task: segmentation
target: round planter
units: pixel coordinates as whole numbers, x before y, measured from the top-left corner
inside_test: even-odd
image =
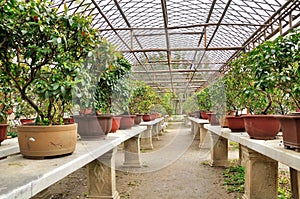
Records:
[[[151,115],[149,114],[144,114],[142,118],[144,120],[142,121],[148,122],[146,121],[151,121]]]
[[[244,119],[244,123],[246,132],[249,134],[250,138],[257,139],[261,139],[265,140],[274,139],[275,137],[278,133],[280,129],[280,122],[276,119],[274,115],[244,115],[240,116]]]
[[[300,113],[299,115],[293,114],[295,115],[288,115],[276,116],[276,117],[280,122],[283,135],[283,141],[285,148],[294,149],[298,152],[300,152]]]
[[[0,124],[0,144],[1,146],[1,142],[5,140],[7,137],[7,130],[8,124]]]
[[[112,127],[112,115],[78,115],[73,117],[76,123],[78,123],[78,132],[82,139],[104,139],[106,136],[110,131]]]
[[[134,124],[134,120],[136,116],[134,115],[121,115],[120,128],[120,129],[124,130],[126,129],[130,129]]]
[[[209,118],[208,114],[204,111],[200,111],[200,118],[203,119],[208,119]]]
[[[120,123],[121,117],[115,116],[112,118],[112,127],[110,132],[113,133],[117,131],[120,127]]]
[[[29,124],[34,122],[36,120],[34,119],[20,119],[21,124]]]
[[[244,132],[245,130],[244,119],[242,117],[238,116],[227,116],[226,118],[228,122],[228,128],[233,132]]]
[[[40,126],[30,125],[21,125],[17,127],[18,135],[18,141],[21,154],[28,158],[42,158],[52,156],[56,156],[70,154],[74,152],[76,146],[77,138],[77,124],[69,124],[67,125]]]
[[[137,114],[135,118],[134,119],[134,123],[135,125],[139,125],[141,123],[143,115],[141,114]]]

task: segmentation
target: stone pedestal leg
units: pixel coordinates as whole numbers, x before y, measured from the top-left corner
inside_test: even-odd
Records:
[[[272,199],[277,198],[278,178],[278,162],[265,156],[250,149],[246,147],[242,146],[242,158],[245,163],[245,192],[242,199]]]
[[[115,148],[103,155],[97,159],[91,162],[87,165],[88,187],[88,198],[97,199],[101,198],[106,199],[118,199],[120,198],[118,193],[116,190],[115,166],[115,156],[117,149]]]
[[[158,126],[159,124],[158,129],[158,135],[161,136],[163,135],[163,128],[162,127],[164,123],[164,120],[163,120],[160,122],[159,122]]]
[[[141,133],[141,148],[144,149],[151,149],[151,150],[153,149],[152,138],[152,127],[150,124],[145,131]]]
[[[43,190],[34,196],[29,199],[47,199],[51,198],[51,195],[48,188],[47,188]]]
[[[210,139],[207,132],[207,129],[204,128],[204,124],[200,124],[200,137],[199,148],[204,148],[209,149],[211,147],[210,143]]]
[[[298,171],[292,168],[290,168],[290,176],[291,182],[292,198],[295,199],[299,199],[300,195],[300,171]]]
[[[124,167],[141,167],[140,156],[140,145],[139,138],[140,140],[140,135],[136,136],[135,136],[129,139],[124,142],[124,158],[125,160],[123,164]]]
[[[160,140],[159,137],[159,127],[160,123],[156,123],[153,127],[152,131],[152,135],[154,140]]]
[[[211,160],[210,165],[213,166],[227,166],[228,164],[228,140],[222,137],[217,135],[212,132],[210,132],[211,140]]]
[[[191,134],[194,135],[194,123],[195,122],[191,121]]]
[[[194,140],[200,140],[200,126],[202,125],[195,122],[194,125],[195,125],[194,128]]]

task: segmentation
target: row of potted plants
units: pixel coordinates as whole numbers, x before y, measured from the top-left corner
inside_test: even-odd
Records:
[[[216,113],[217,118],[230,114],[230,110],[235,110],[237,116],[227,116],[229,124],[231,119],[240,120],[247,132],[252,138],[261,139],[273,139],[281,129],[283,133],[283,140],[285,148],[292,148],[298,151],[300,150],[300,123],[298,114],[294,112],[300,108],[300,89],[299,42],[300,30],[298,27],[286,35],[279,37],[273,41],[266,41],[247,53],[243,53],[237,58],[231,62],[229,71],[217,81],[196,95],[200,110],[208,111],[212,111]],[[261,122],[261,127],[266,127],[266,135],[262,135],[258,122]],[[270,125],[260,119],[265,118],[274,122]],[[242,113],[242,110],[248,110],[242,118],[236,117]],[[243,127],[238,129],[233,131],[242,131]],[[296,130],[296,132],[291,131]]]

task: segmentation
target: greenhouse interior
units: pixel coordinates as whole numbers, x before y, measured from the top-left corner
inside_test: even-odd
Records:
[[[16,198],[49,199],[77,198],[134,199],[165,199],[169,198],[190,199],[300,199],[300,20],[300,0],[44,0],[1,0],[0,5],[0,164],[3,168],[0,172],[0,199]]]

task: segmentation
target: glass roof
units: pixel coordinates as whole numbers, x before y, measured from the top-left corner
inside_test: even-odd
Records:
[[[144,81],[160,92],[190,93],[201,89],[220,73],[224,73],[228,68],[227,63],[241,51],[247,51],[267,39],[271,39],[279,34],[285,34],[289,29],[299,26],[300,1],[296,0],[75,0],[52,0],[53,6],[57,7],[59,12],[63,12],[65,3],[71,14],[76,12],[93,18],[93,26],[99,30],[105,38],[116,46],[133,65],[133,78]]]

